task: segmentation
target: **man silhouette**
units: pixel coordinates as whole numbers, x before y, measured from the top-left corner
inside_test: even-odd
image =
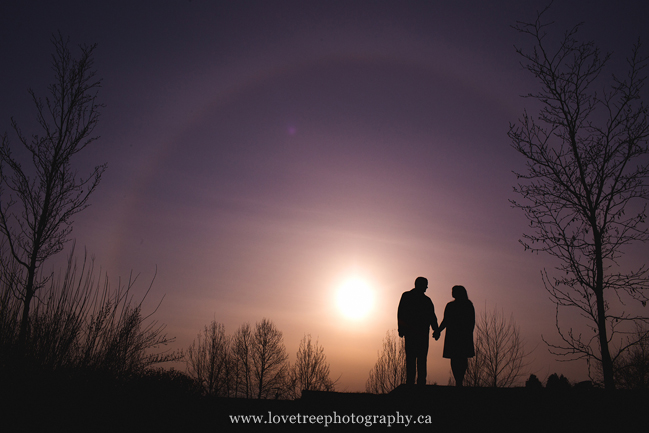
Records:
[[[433,331],[439,330],[432,300],[424,294],[428,287],[428,279],[419,276],[415,281],[415,287],[409,291],[403,293],[398,308],[398,332],[400,337],[405,337],[406,366],[407,374],[406,384],[415,385],[415,376],[417,376],[417,385],[425,385],[427,373],[427,356],[429,345],[429,330],[432,325]]]

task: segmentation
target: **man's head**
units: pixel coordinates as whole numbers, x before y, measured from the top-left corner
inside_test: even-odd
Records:
[[[422,277],[418,277],[415,281],[415,289],[420,290],[425,292],[428,287],[428,281],[426,278]]]

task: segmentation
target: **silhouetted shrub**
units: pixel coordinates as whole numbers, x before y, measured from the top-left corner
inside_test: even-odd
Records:
[[[531,389],[539,389],[543,387],[542,383],[541,382],[536,375],[532,374],[531,374],[525,384],[525,387]]]
[[[173,396],[177,397],[190,396],[198,396],[202,395],[202,388],[189,375],[175,369],[167,370],[160,368],[149,368],[132,377],[126,381],[131,386],[149,394],[154,394],[162,396]]]
[[[633,340],[637,340],[635,344],[630,345],[627,351],[615,361],[615,372],[616,386],[626,389],[640,389],[645,390],[649,389],[649,330],[646,325],[638,325]]]
[[[0,281],[0,367],[10,369],[17,368],[29,374],[39,371],[90,371],[103,372],[112,377],[128,377],[161,362],[177,359],[175,353],[159,352],[150,352],[173,341],[164,334],[164,326],[152,321],[142,313],[142,304],[150,288],[139,302],[135,303],[130,293],[136,279],[131,276],[125,286],[121,284],[115,289],[111,289],[108,278],[96,282],[93,272],[93,264],[85,255],[81,266],[74,260],[74,247],[68,258],[67,268],[60,279],[51,278],[47,287],[40,289],[41,298],[30,311],[28,333],[24,345],[19,345],[18,337],[22,305],[19,298],[21,275],[6,257],[2,257],[2,273]]]
[[[563,390],[571,388],[571,385],[567,378],[563,375],[559,376],[555,373],[549,376],[546,385],[547,389],[559,390]]]
[[[583,390],[589,390],[594,388],[593,382],[589,380],[585,380],[587,381],[582,381],[575,384],[574,385],[573,387],[576,389]]]

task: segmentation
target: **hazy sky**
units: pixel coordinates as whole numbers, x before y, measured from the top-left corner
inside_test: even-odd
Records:
[[[11,115],[29,132],[34,112],[26,89],[44,96],[50,79],[51,33],[59,30],[74,43],[97,43],[96,69],[104,81],[99,98],[106,105],[96,132],[102,138],[77,161],[82,172],[104,161],[109,166],[89,208],[75,218],[74,236],[80,252],[84,246],[113,280],[139,272],[138,294],[145,290],[158,269],[148,305],[151,309],[165,296],[155,316],[177,340],[172,349],[186,348],[202,327],[214,319],[224,324],[229,334],[246,321],[253,324],[266,316],[281,330],[292,362],[301,337],[308,332],[323,345],[340,390],[361,391],[387,331],[396,328],[396,309],[401,293],[412,288],[416,276],[429,277],[429,291],[440,319],[454,284],[464,284],[479,313],[496,307],[515,318],[532,352],[529,370],[543,379],[555,371],[573,380],[586,379],[585,363],[557,364],[540,338],[556,339],[554,307],[543,288],[539,270],[554,264],[546,257],[525,253],[518,240],[527,226],[523,214],[508,205],[516,178],[511,172],[524,166],[506,136],[508,128],[532,102],[518,96],[536,90],[534,79],[523,71],[513,45],[526,46],[530,42],[509,27],[518,20],[531,20],[546,1],[177,1],[145,2],[35,1],[5,2],[0,7],[0,131],[9,131]],[[643,1],[557,1],[550,14],[556,34],[583,20],[582,35],[614,54],[612,66],[620,65],[639,36],[649,44],[649,6]],[[338,288],[352,277],[364,280],[375,297],[367,317],[353,321],[342,314],[335,301]],[[430,341],[429,380],[446,385],[450,374],[449,361],[441,358],[442,342]],[[648,253],[643,245],[626,258],[639,263]]]

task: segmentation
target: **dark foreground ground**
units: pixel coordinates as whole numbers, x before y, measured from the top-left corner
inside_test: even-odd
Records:
[[[25,387],[3,386],[0,410],[0,432],[183,432],[274,431],[396,431],[459,432],[479,431],[520,432],[649,432],[649,395],[645,392],[617,391],[610,395],[599,389],[533,390],[523,388],[503,389],[475,388],[457,388],[438,386],[410,389],[404,386],[387,395],[351,393],[306,392],[299,400],[257,400],[208,398],[160,389],[100,386],[76,385],[60,381],[54,386],[35,383]]]

